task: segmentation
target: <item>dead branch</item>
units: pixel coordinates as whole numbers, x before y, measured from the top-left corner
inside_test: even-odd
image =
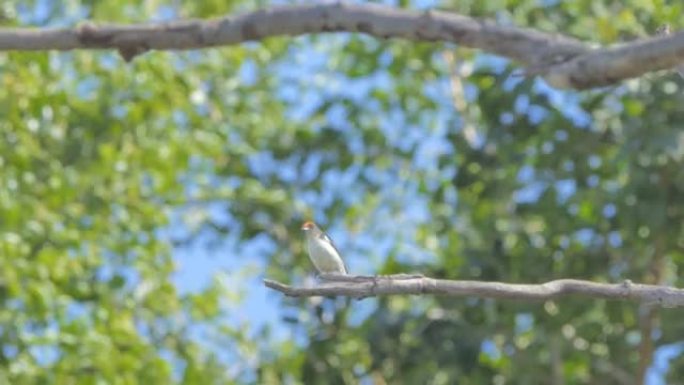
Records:
[[[567,296],[581,296],[593,299],[628,300],[667,307],[677,307],[684,306],[684,289],[655,285],[635,284],[628,280],[621,283],[613,284],[571,279],[561,279],[539,284],[516,284],[496,282],[444,280],[415,275],[377,276],[334,276],[326,275],[321,277],[323,283],[312,287],[293,287],[276,281],[265,279],[264,284],[270,288],[292,297],[335,296],[345,296],[357,298],[392,295],[420,295],[431,294],[458,297],[467,297],[538,301],[555,299]]]
[[[358,32],[381,38],[399,38],[417,41],[438,41],[455,43],[465,47],[476,48],[514,60],[525,66],[531,75],[542,75],[555,87],[581,89],[608,85],[652,71],[671,68],[684,62],[684,32],[642,40],[616,47],[592,49],[588,45],[573,38],[514,26],[505,26],[452,13],[433,11],[419,12],[375,4],[349,4],[339,3],[280,6],[259,10],[250,13],[207,20],[191,20],[131,25],[85,23],[75,28],[53,29],[0,28],[0,51],[18,50],[23,51],[91,49],[117,49],[127,61],[150,50],[187,50],[229,45],[277,36],[294,36],[317,33],[340,32]]]

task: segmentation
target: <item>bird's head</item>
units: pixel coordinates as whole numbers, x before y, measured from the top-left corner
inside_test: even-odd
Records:
[[[315,223],[311,221],[305,221],[301,227],[302,230],[306,232],[317,229],[317,227]]]

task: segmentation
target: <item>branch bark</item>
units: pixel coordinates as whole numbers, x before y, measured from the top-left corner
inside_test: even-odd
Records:
[[[321,275],[323,282],[319,285],[311,287],[295,287],[265,278],[264,285],[291,297],[338,296],[345,296],[357,298],[391,295],[411,295],[432,294],[459,297],[469,297],[537,301],[555,299],[571,295],[597,299],[629,300],[666,307],[684,307],[684,289],[655,285],[635,284],[628,280],[618,284],[598,283],[589,281],[570,279],[561,279],[539,284],[516,284],[496,282],[444,280],[414,275],[400,275],[386,276],[349,276]]]
[[[684,33],[662,36],[614,47],[592,50],[589,45],[570,37],[512,26],[505,26],[452,13],[433,11],[421,12],[374,4],[346,4],[340,3],[281,6],[239,15],[207,20],[190,20],[132,25],[97,25],[89,22],[72,29],[28,29],[0,28],[0,51],[17,50],[24,51],[90,49],[117,49],[127,61],[149,50],[184,50],[229,45],[276,36],[295,36],[314,33],[337,32],[360,32],[380,38],[401,38],[416,41],[436,41],[456,43],[462,46],[484,50],[516,61],[529,68],[528,74],[544,76],[555,87],[582,89],[607,85],[651,71],[671,68],[684,62]]]

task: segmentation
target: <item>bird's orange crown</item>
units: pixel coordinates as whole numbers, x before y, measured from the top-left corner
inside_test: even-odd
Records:
[[[315,224],[311,221],[307,221],[303,223],[301,227],[302,230],[310,230],[314,228],[315,226]]]

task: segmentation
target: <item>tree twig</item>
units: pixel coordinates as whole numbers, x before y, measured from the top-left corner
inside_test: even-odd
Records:
[[[639,362],[636,375],[639,384],[644,385],[648,382],[646,374],[653,361],[653,357],[655,348],[654,343],[654,330],[657,329],[660,319],[660,309],[654,306],[642,305],[639,308],[639,327],[641,335],[641,339],[639,345]],[[644,278],[644,282],[660,285],[664,283],[666,275],[667,265],[665,259],[665,237],[661,234],[656,237],[654,244],[654,252],[650,262],[650,267],[649,271]],[[662,173],[661,183],[665,189],[665,191],[669,191],[669,179],[667,174]],[[666,201],[670,201],[667,196]]]
[[[470,297],[521,300],[550,300],[572,295],[598,299],[629,300],[669,307],[677,307],[684,306],[684,289],[653,285],[635,284],[628,280],[618,284],[598,283],[589,281],[570,279],[561,279],[539,284],[516,284],[496,282],[444,280],[415,275],[401,275],[397,276],[324,276],[324,282],[314,287],[294,287],[273,280],[265,279],[263,284],[288,296],[299,297],[328,296],[346,296],[358,298],[391,295],[411,295],[432,294],[459,297]]]

